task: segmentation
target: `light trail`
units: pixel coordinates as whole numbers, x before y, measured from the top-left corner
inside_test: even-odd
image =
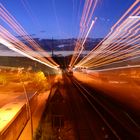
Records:
[[[75,54],[76,51],[76,54],[78,50],[82,40],[82,38],[85,36],[81,34],[84,32],[85,28],[84,24],[83,26],[84,18],[86,15],[86,13],[90,0],[85,0],[84,8],[83,11],[80,23],[80,31],[78,37],[78,38],[74,51]],[[72,65],[72,63],[74,60],[74,55],[73,56],[71,60],[70,65]]]
[[[100,61],[97,62],[95,61],[88,62],[90,63],[83,65],[89,67],[94,67],[98,64],[99,65],[104,64],[102,63],[103,61],[105,65],[106,64],[113,61],[113,60],[117,60],[116,61],[123,59],[121,58],[125,59],[129,56],[133,56],[134,58],[134,55],[139,55],[134,53],[138,50],[138,46],[139,48],[140,49],[139,45],[140,47],[140,44],[138,45],[133,46],[136,48],[133,48],[129,49],[129,52],[128,49],[124,51],[122,51],[118,54],[114,54],[109,57],[106,57],[104,60],[102,57],[102,61],[98,62]],[[125,56],[120,56],[123,55]],[[94,62],[94,66],[93,64]]]
[[[0,11],[1,19],[5,21],[18,35],[22,35],[20,36],[29,43],[32,48],[26,45],[11,34],[7,31],[4,27],[0,26],[1,43],[2,43],[8,47],[8,48],[21,54],[29,58],[45,65],[52,68],[57,69],[58,64],[56,64],[53,60],[49,58],[49,60],[45,59],[41,54],[40,52],[43,51],[39,45],[29,36],[23,28],[16,20],[5,8],[1,3],[0,5]],[[48,53],[45,53],[47,57],[49,56]],[[8,45],[6,44],[9,43]],[[38,51],[35,51],[36,50]]]
[[[90,0],[88,5],[87,12],[86,11],[84,19],[82,25],[83,26],[89,26],[86,24],[89,13],[93,2],[93,0]]]
[[[120,63],[127,59],[130,59],[130,57],[134,56],[132,57],[139,56],[140,54],[140,50],[138,50],[132,53],[126,54],[125,54],[122,56],[118,56],[121,58],[117,59],[119,58],[113,58],[106,61],[104,61],[94,65],[95,66],[89,65],[83,65],[89,68],[96,68],[105,66],[111,64],[115,63],[113,62],[119,62]],[[116,61],[116,60],[117,60],[118,61]]]
[[[133,37],[134,34],[133,34],[130,36],[127,35],[129,34],[125,34],[130,31],[128,31],[124,32],[120,37],[120,31],[118,35],[120,39],[116,38],[118,37],[114,38],[112,36],[114,35],[112,35],[105,41],[104,41],[100,47],[100,50],[99,48],[96,52],[96,50],[92,52],[92,56],[91,59],[92,57],[93,59],[95,53],[96,55],[101,52],[103,53],[99,55],[102,55],[102,58],[104,56],[103,51],[104,49],[106,53],[108,51],[111,50],[109,51],[113,50],[112,51],[114,50],[115,52],[115,49],[118,50],[120,49],[117,49],[120,48],[122,49],[122,45],[120,45],[121,44],[124,42],[128,44],[128,42],[131,43],[129,42],[133,40],[132,39],[129,41],[130,38]],[[124,39],[126,36],[130,37],[122,40],[123,37]],[[123,32],[121,30],[123,29],[120,29],[121,33]],[[116,30],[116,33],[118,33],[118,30]],[[121,42],[117,42],[120,40],[121,40]],[[121,46],[120,47],[116,48],[118,47],[116,46],[120,46],[119,45]],[[107,43],[107,42],[111,42],[112,43]],[[131,28],[130,32],[131,34],[131,30],[132,30]],[[114,41],[115,43],[116,45],[114,45]],[[137,28],[139,25],[138,23]],[[135,35],[137,32],[136,30]],[[94,60],[95,59],[97,58],[94,58]],[[125,25],[127,25],[126,23]],[[122,38],[121,37],[122,35]]]
[[[106,62],[104,62],[104,61],[94,65],[95,66],[90,65],[92,66],[88,65],[84,65],[85,67],[92,68],[96,68],[105,66],[105,64],[113,64],[111,63],[116,62],[116,60],[120,62],[122,62],[122,61],[131,57],[134,57],[140,55],[140,50],[139,50],[137,51],[136,51],[132,53],[126,55],[120,56],[120,58],[119,59],[115,58],[113,58],[111,59]]]
[[[132,66],[134,65],[130,65],[126,66],[118,67],[105,69],[97,70],[91,70],[89,71],[98,72],[103,72],[115,70],[126,69],[136,68],[140,68],[140,65],[136,65]]]
[[[83,23],[86,12],[89,1],[90,0],[85,0],[84,8],[83,11],[80,23],[80,27],[83,27]]]
[[[131,39],[129,38],[129,41],[128,40],[126,44],[123,44],[117,47],[116,47],[116,50],[115,49],[109,49],[107,50],[107,49],[105,50],[106,52],[104,53],[104,51],[103,50],[101,52],[99,52],[100,53],[100,55],[97,55],[99,57],[99,56],[102,56],[103,59],[106,56],[107,58],[109,54],[107,53],[106,52],[108,52],[110,50],[110,52],[112,52],[115,53],[115,51],[118,53],[118,55],[121,54],[122,52],[119,53],[118,51],[122,50],[123,51],[126,52],[127,50],[129,50],[133,48],[133,49],[138,49],[138,46],[135,47],[133,46],[133,47],[130,47],[128,48],[128,45],[132,45],[132,43],[137,44],[135,43],[137,41],[138,42],[139,41],[139,36],[135,37]],[[98,58],[94,58],[94,63],[96,59],[98,59]],[[131,44],[127,43],[130,42]],[[104,56],[105,53],[107,54]],[[126,50],[125,48],[127,48]],[[123,49],[125,49],[124,51]],[[103,55],[102,53],[104,53]],[[136,29],[139,30],[139,29]],[[114,54],[111,54],[114,55]],[[137,38],[137,40],[136,39]],[[134,41],[132,42],[132,41]],[[126,45],[126,44],[128,44]],[[123,46],[123,45],[125,45]],[[114,52],[113,51],[114,51]]]
[[[129,16],[129,18],[134,19],[140,19],[140,16]]]
[[[91,19],[95,10],[95,8],[97,5],[98,0],[86,0],[84,5],[84,9],[83,10],[81,19],[80,24],[80,30],[76,44],[73,55],[70,62],[69,66],[73,67],[76,62],[81,54],[84,48],[84,45],[89,34],[94,24],[97,19],[96,17],[95,20],[90,21],[92,20]],[[90,23],[91,21],[91,24]]]
[[[87,33],[84,39],[83,42],[81,42],[79,43],[79,42],[77,42],[78,43],[78,46],[75,48],[75,52],[74,53],[76,53],[76,55],[77,55],[78,52],[78,56],[73,56],[70,64],[73,67],[80,55],[80,56],[84,48],[85,41],[86,42],[87,38],[93,26],[94,26],[95,23],[96,22],[97,18],[95,18],[95,20],[93,20],[88,30]],[[82,43],[82,44],[81,44]]]
[[[41,62],[46,65],[52,68],[55,68],[55,70],[57,66],[54,65],[45,59],[41,55],[34,51],[29,47],[22,42],[16,38],[11,34],[4,28],[0,25],[0,32],[1,42],[2,44],[6,45],[8,44],[2,42],[9,42],[9,44],[12,44],[12,48],[10,49],[14,50],[19,53],[20,51],[20,55],[21,54],[25,56],[28,56],[28,58],[34,58],[36,60],[37,58],[38,62]]]
[[[80,46],[80,51],[77,57],[74,61],[71,66],[73,67],[79,57],[82,52],[84,48],[84,45],[91,30],[97,19],[96,17],[95,21],[94,19],[91,24],[85,37],[83,42],[82,43],[81,48]]]
[[[132,38],[130,38],[136,34],[131,34],[133,35],[129,36],[127,40],[126,39],[127,43],[126,41],[124,45],[123,43],[125,39],[122,40],[120,44],[114,43],[116,44],[115,46],[113,42],[112,44],[114,45],[109,45],[109,49],[107,49],[107,47],[102,48],[106,51],[105,52],[102,50],[101,49],[98,56],[97,54],[95,59],[94,57],[94,63],[96,59],[98,59],[101,55],[102,59],[109,56],[110,54],[107,52],[109,51],[113,53],[118,52],[116,53],[119,55],[122,53],[121,50],[125,52],[130,49],[133,48],[133,49],[137,49],[138,47],[139,46],[133,47],[135,46],[127,48],[129,47],[127,46],[131,46],[133,44],[137,44],[135,43],[139,41],[139,36],[136,37],[136,36]],[[139,28],[138,28],[136,32],[138,32]],[[139,23],[138,25],[135,26],[139,27]],[[120,50],[120,54],[119,52]],[[115,54],[111,54],[113,55]],[[112,46],[114,47],[111,47]],[[126,50],[123,50],[124,49]]]
[[[138,0],[136,0],[130,7],[123,15],[114,25],[111,29],[112,30],[114,30],[115,27],[118,26],[121,21],[127,16],[130,11],[131,13],[131,11],[135,6],[139,4],[140,1]]]
[[[23,28],[16,20],[5,8],[1,3],[0,5],[0,13],[1,19],[5,21],[13,30],[14,31],[30,44],[31,47],[32,45],[33,49],[34,49],[40,52],[40,53],[45,51],[39,46],[39,44],[32,39]],[[55,65],[58,66],[58,64],[50,57],[48,53],[46,53],[46,56],[48,60],[49,61]]]
[[[19,50],[20,49],[16,49],[10,42],[8,42],[2,38],[0,36],[0,43],[4,45],[10,49],[23,55],[33,60],[43,64],[47,66],[57,70],[57,67],[53,67],[44,62],[33,57],[24,52]]]
[[[113,62],[110,64],[111,63],[103,65],[105,67],[112,67],[110,68],[103,68],[101,69],[100,67],[94,68],[96,67],[92,68],[94,67],[89,68],[91,67],[80,66],[82,67],[77,66],[76,65],[74,69],[79,68],[86,68],[87,70],[100,71],[104,70],[108,69],[106,70],[112,69],[112,70],[116,68],[120,69],[118,68],[120,67],[113,67],[109,66],[112,65],[117,64],[117,65],[122,63],[123,62],[125,64],[129,63],[127,62],[135,59],[140,59],[140,58],[139,54],[138,56],[131,58],[126,59],[119,61]],[[139,65],[130,65],[128,64],[127,66],[123,66],[121,67],[126,67],[127,69],[128,66],[139,67]],[[102,67],[102,66],[101,65],[101,67]]]
[[[1,38],[2,38],[8,41],[9,42],[10,42],[15,45],[15,49],[16,47],[17,49],[25,52],[36,57],[38,57],[38,58],[46,63],[51,66],[56,66],[54,65],[42,57],[41,55],[34,51],[29,47],[22,42],[16,38],[11,34],[3,27],[0,25],[0,34]],[[33,54],[30,54],[31,53]]]
[[[139,30],[140,23],[139,25],[139,20],[138,15],[139,17],[140,11],[139,13],[140,8],[138,5],[138,1],[135,1],[132,5],[118,21],[111,29],[110,33],[87,55],[75,66],[77,67],[81,67],[95,68],[103,66],[107,64],[110,64],[115,62],[116,61],[121,61],[130,57],[135,57],[136,55],[140,55],[140,43],[139,45],[140,39],[138,34],[140,29]],[[131,18],[131,17],[135,17],[136,18]],[[127,18],[126,16],[127,14]],[[118,25],[119,23],[119,27]]]
[[[91,23],[89,22],[92,22],[92,17],[96,6],[98,1],[96,0],[95,1],[93,4],[93,0],[91,0],[89,4],[88,3],[87,12],[85,10],[85,14],[83,10],[83,15],[86,15],[82,17],[85,17],[83,21],[80,22],[80,25],[82,26],[80,26],[82,30],[80,30],[80,34],[79,38],[82,38],[80,39],[85,38],[85,36],[88,30],[88,26],[89,27]]]
[[[88,54],[80,61],[79,62],[77,65],[81,66],[82,65],[88,61],[89,61],[90,57],[94,54],[92,53],[95,53],[96,49],[98,51],[99,48],[102,47],[102,43],[104,43],[110,36],[111,35],[112,35],[115,29],[118,25],[118,23],[119,25],[121,21],[122,23],[122,19],[125,18],[126,15],[131,12],[132,8],[133,10],[135,6],[137,6],[139,7],[134,10],[136,11],[132,11],[134,12],[129,15],[130,16],[135,16],[133,15],[137,12],[139,12],[140,8],[138,5],[139,1],[140,0],[136,0],[132,5],[125,13],[118,21],[111,29],[111,30],[103,40],[94,48],[93,48],[92,52],[91,50],[89,54]]]
[[[98,2],[98,0],[95,0],[92,10],[90,14],[87,22],[87,26],[88,26],[92,18],[92,16],[94,12]]]
[[[127,62],[134,59],[140,59],[140,56],[136,56],[136,57],[126,59],[119,61],[113,62],[110,64],[108,64],[104,65],[104,67],[116,64],[119,64],[123,62],[127,64]],[[99,68],[101,67],[97,68],[98,69],[94,68],[91,68],[92,70],[98,70],[96,69],[100,70],[104,70]],[[109,68],[106,69],[113,69],[118,68],[116,67],[111,68],[113,67]],[[129,65],[130,66],[136,67],[134,66],[140,66],[138,65]],[[87,68],[88,70],[88,67],[86,67]],[[103,68],[105,69],[107,68]],[[125,66],[124,65],[124,67],[125,67]],[[127,65],[127,66],[128,66],[128,65]],[[90,68],[89,68],[89,69],[90,69]]]

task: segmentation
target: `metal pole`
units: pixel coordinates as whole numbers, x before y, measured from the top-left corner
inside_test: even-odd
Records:
[[[31,125],[31,139],[33,140],[33,125],[32,116],[31,109],[28,96],[27,93],[24,82],[22,81],[21,76],[22,75],[19,75],[20,79],[20,81],[23,87],[26,100],[27,108],[28,106],[28,116],[30,119],[31,124],[30,122]]]

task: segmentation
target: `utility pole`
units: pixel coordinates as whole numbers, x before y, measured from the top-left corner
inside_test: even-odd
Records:
[[[20,70],[18,71],[20,82],[23,88],[26,101],[27,106],[27,110],[28,116],[30,120],[31,130],[31,139],[33,140],[33,123],[32,116],[30,103],[29,98],[27,94],[27,90],[26,90],[24,82],[21,77],[22,70]]]

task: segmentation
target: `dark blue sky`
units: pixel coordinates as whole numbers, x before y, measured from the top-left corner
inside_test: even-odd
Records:
[[[3,5],[17,20],[25,29],[29,34],[36,34],[32,37],[49,38],[66,38],[77,37],[79,30],[79,23],[82,12],[82,9],[84,4],[84,0],[1,0],[0,1]],[[110,31],[110,29],[121,16],[130,6],[135,0],[98,0],[98,3],[94,13],[93,18],[98,17],[98,19],[90,34],[90,37],[94,38],[103,37]],[[7,27],[2,21],[1,24],[7,28]],[[25,2],[27,3],[23,3],[23,1]]]

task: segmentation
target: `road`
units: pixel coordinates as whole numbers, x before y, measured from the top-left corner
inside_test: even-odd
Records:
[[[74,140],[94,140],[92,139],[99,140],[108,139],[115,140],[119,139],[136,140],[140,138],[139,133],[140,135],[140,130],[139,125],[136,119],[129,116],[130,114],[124,110],[115,102],[103,96],[96,90],[91,88],[86,85],[80,83],[74,77],[69,77],[65,74],[63,74],[63,78],[59,81],[56,87],[57,90],[54,92],[50,98],[50,102],[48,103],[41,122],[37,132],[36,139],[44,138],[45,139],[49,138],[53,140],[59,139]]]

